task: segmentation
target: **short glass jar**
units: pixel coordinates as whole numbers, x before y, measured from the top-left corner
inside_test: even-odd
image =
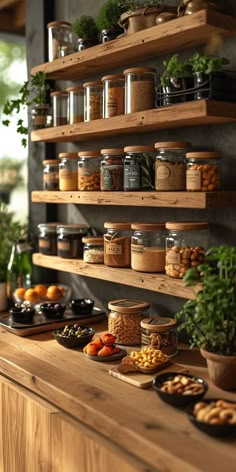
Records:
[[[204,152],[190,152],[186,154],[187,162],[186,185],[187,191],[198,191],[207,192],[216,191],[220,189],[221,168],[221,155],[216,152]]]
[[[175,320],[171,318],[159,317],[149,318],[141,320],[141,343],[143,348],[149,346],[155,349],[159,349],[165,354],[171,357],[177,354],[178,347],[177,324]]]
[[[109,118],[115,116],[124,114],[124,103],[125,83],[125,79],[123,75],[110,75],[102,77],[103,87],[103,118]]]
[[[47,24],[48,32],[48,58],[49,62],[50,62],[62,56],[61,52],[63,49],[63,56],[70,54],[74,52],[73,39],[72,31],[72,27],[71,23],[64,21],[54,21]]]
[[[45,255],[57,255],[57,227],[58,223],[42,223],[38,225],[38,242],[39,252]]]
[[[84,121],[89,121],[98,119],[102,118],[103,114],[103,84],[100,82],[88,82],[83,84],[84,90]]]
[[[81,191],[95,191],[100,190],[100,169],[101,157],[100,152],[96,151],[82,151],[78,153],[79,158],[78,165],[78,189]]]
[[[124,148],[125,155],[124,164],[124,190],[127,191],[146,190],[150,190],[154,188],[154,147],[150,146],[128,146]]]
[[[140,324],[142,319],[147,318],[147,311],[151,305],[147,302],[127,299],[122,299],[120,300],[115,300],[108,303],[108,308],[111,310],[108,316],[108,328],[109,332],[115,336],[117,345],[118,344],[130,346],[141,345],[141,328]]]
[[[66,90],[68,94],[68,123],[71,124],[82,122],[84,121],[84,90],[82,86],[73,86],[75,87],[70,87],[66,89]]]
[[[107,229],[107,231],[104,235],[104,264],[108,266],[115,267],[130,267],[131,257],[131,223],[120,222],[116,223],[110,222],[105,222],[103,227]]]
[[[166,222],[166,228],[169,232],[169,233],[166,239],[166,262],[165,271],[168,276],[176,278],[183,278],[188,268],[196,268],[196,274],[198,265],[204,263],[206,250],[208,247],[208,222]]]
[[[43,189],[49,191],[54,191],[59,190],[59,163],[60,161],[56,159],[51,159],[53,160],[44,160],[43,163]]]
[[[133,230],[133,234],[131,238],[131,268],[136,271],[149,272],[156,273],[165,271],[165,256],[166,252],[165,248],[166,234],[165,223],[131,223],[131,229]]]
[[[59,168],[59,189],[62,191],[73,191],[78,189],[78,153],[70,153],[64,152],[59,154],[60,161]]]
[[[123,72],[125,76],[125,114],[127,114],[150,109],[155,108],[155,81],[156,69],[149,67],[137,67],[133,68],[127,69]]]
[[[51,92],[50,96],[52,97],[52,118],[53,126],[59,126],[66,125],[68,122],[68,93],[65,91],[53,91],[55,92]]]
[[[77,259],[83,257],[83,247],[82,238],[87,235],[89,229],[87,225],[79,224],[68,224],[64,225],[57,225],[57,256],[64,258],[73,258]]]
[[[192,145],[188,142],[163,142],[155,143],[155,148],[157,151],[155,163],[155,189],[161,191],[180,191],[186,189],[186,152]]]
[[[103,191],[123,191],[124,185],[124,149],[102,149],[101,151],[102,159],[100,173],[100,189]]]
[[[88,263],[97,264],[103,264],[104,262],[104,238],[102,237],[85,237],[81,239],[84,244],[83,249],[83,260]]]
[[[48,104],[36,104],[32,107],[31,111],[32,127],[34,130],[47,128],[52,126],[52,116],[50,112],[50,108]]]

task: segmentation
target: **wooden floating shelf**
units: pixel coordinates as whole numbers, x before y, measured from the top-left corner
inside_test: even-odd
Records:
[[[183,298],[191,299],[195,298],[191,288],[186,287],[182,280],[171,278],[163,274],[151,274],[134,271],[130,269],[116,268],[109,267],[101,264],[86,264],[83,260],[62,258],[55,256],[46,256],[40,253],[33,254],[33,262],[35,265],[60,271],[68,272],[79,275],[107,281],[113,283],[117,283],[144,289]]]
[[[236,19],[226,15],[209,10],[202,10],[194,14],[176,19],[164,24],[152,27],[117,39],[106,43],[89,48],[83,51],[74,53],[59,59],[36,66],[31,71],[32,76],[39,71],[44,71],[47,75],[49,79],[66,80],[77,80],[109,70],[114,63],[117,67],[132,63],[171,52],[186,48],[191,48],[206,43],[211,40],[213,35],[229,36],[236,33]]]
[[[236,103],[225,102],[210,100],[200,100],[180,104],[167,107],[163,107],[125,115],[117,116],[106,119],[102,119],[68,125],[31,131],[31,141],[36,142],[71,142],[86,141],[92,139],[101,139],[109,136],[124,135],[136,133],[144,133],[164,129],[168,129],[192,126],[218,124],[236,121]]]
[[[157,191],[143,192],[107,192],[97,191],[91,192],[85,191],[81,192],[77,191],[70,192],[56,191],[33,191],[31,198],[34,203],[68,203],[88,205],[130,206],[158,207],[175,208],[196,208],[200,209],[213,208],[222,208],[236,205],[236,192],[232,191],[207,192],[161,192]]]

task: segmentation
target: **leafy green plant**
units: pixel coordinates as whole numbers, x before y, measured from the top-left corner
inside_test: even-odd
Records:
[[[163,0],[126,0],[122,1],[122,0],[117,3],[122,6],[125,9],[122,11],[136,11],[134,10],[150,7],[156,7],[163,6]]]
[[[188,60],[181,62],[180,62],[178,58],[178,54],[174,54],[168,61],[166,60],[162,61],[165,68],[163,73],[160,78],[160,82],[162,86],[167,86],[171,84],[171,78],[177,78],[175,79],[182,78],[191,77],[192,73],[192,67],[189,61]]]
[[[73,24],[72,27],[73,31],[77,36],[78,38],[87,39],[97,39],[98,35],[98,30],[95,19],[91,16],[85,15],[83,15],[77,19]]]
[[[123,5],[123,2],[119,2],[118,0],[106,0],[99,10],[96,20],[97,28],[98,26],[99,31],[101,31],[105,29],[113,29],[118,30],[122,28],[117,24],[121,14],[126,10]]]
[[[24,163],[24,161],[23,160],[8,158],[9,157],[4,157],[0,159],[0,191],[4,192],[5,191],[12,191],[15,187],[20,186],[23,182],[23,178],[21,174],[22,167]]]
[[[222,70],[223,66],[228,64],[231,62],[226,58],[222,57],[204,55],[199,53],[195,53],[189,60],[190,65],[191,63],[193,73],[200,72],[204,73],[205,74],[209,74]]]
[[[196,346],[215,353],[225,355],[236,355],[236,246],[231,246],[223,245],[210,248],[206,255],[206,261],[210,264],[204,264],[197,266],[200,273],[200,279],[196,277],[196,273],[195,269],[189,269],[183,279],[187,286],[193,288],[195,299],[187,301],[183,306],[182,310],[176,314],[176,319],[181,322],[179,329],[185,329],[190,334],[191,338],[192,346]],[[200,291],[196,291],[196,286],[200,281],[202,285]]]

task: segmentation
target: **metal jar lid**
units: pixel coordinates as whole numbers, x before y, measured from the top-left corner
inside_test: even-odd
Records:
[[[108,308],[113,311],[115,311],[122,314],[132,314],[139,313],[146,310],[150,307],[150,304],[147,302],[130,299],[121,299],[119,300],[114,300],[109,302],[108,304]]]

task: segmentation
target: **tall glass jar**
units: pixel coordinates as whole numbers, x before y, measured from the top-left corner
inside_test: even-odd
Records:
[[[124,114],[124,98],[125,84],[125,80],[123,75],[110,75],[102,77],[103,87],[103,118],[110,118],[110,117]]]
[[[64,258],[82,258],[83,254],[83,249],[82,238],[86,236],[88,232],[88,226],[81,224],[68,224],[64,225],[57,225],[57,256]]]
[[[53,126],[59,126],[66,125],[68,122],[67,115],[68,117],[68,93],[65,91],[53,91],[55,92],[51,92],[50,96],[52,97],[52,116]]]
[[[100,152],[96,151],[82,151],[78,153],[79,158],[78,165],[78,189],[81,191],[93,191],[100,190],[100,169],[101,157]]]
[[[48,58],[49,62],[50,62],[62,56],[61,52],[63,49],[63,56],[74,52],[73,39],[72,31],[72,27],[71,23],[64,21],[54,21],[47,24],[48,32]]]
[[[84,90],[82,86],[73,86],[75,87],[71,87],[67,88],[68,96],[68,124],[72,124],[85,121],[84,120]]]
[[[88,263],[97,264],[103,264],[104,262],[104,238],[102,237],[85,237],[82,239],[83,245],[84,243],[83,250],[83,260]]]
[[[125,80],[125,114],[127,114],[150,109],[155,108],[155,79],[156,69],[149,67],[137,67],[124,70]]]
[[[155,189],[161,191],[180,191],[186,189],[186,152],[192,145],[188,142],[184,142],[181,141],[177,142],[161,142],[155,143],[155,148],[157,152],[155,164]]]
[[[64,152],[59,154],[60,161],[59,168],[59,189],[62,191],[73,191],[78,189],[78,153],[70,153]]]
[[[221,168],[221,155],[216,152],[190,152],[186,154],[187,162],[187,166],[186,185],[187,191],[198,191],[207,192],[216,191],[220,189]]]
[[[131,255],[131,224],[122,222],[121,223],[105,222],[103,227],[107,229],[107,231],[104,235],[104,264],[108,266],[115,267],[130,267]]]
[[[103,114],[103,84],[100,82],[88,82],[83,84],[84,90],[84,121],[89,121],[98,119],[102,118]]]
[[[205,253],[208,246],[208,222],[166,222],[166,228],[169,233],[166,239],[166,263],[165,270],[167,275],[176,278],[183,278],[188,268],[196,268],[196,273],[198,265],[203,263],[205,259]]]
[[[147,311],[150,305],[148,302],[126,299],[119,300],[115,300],[108,303],[108,308],[111,310],[108,316],[108,328],[109,332],[115,336],[116,343],[129,346],[141,344],[141,325],[140,327],[141,320],[147,317]]]
[[[100,189],[103,191],[122,191],[124,186],[124,149],[102,149],[101,152],[102,158],[100,176],[101,181],[100,182]]]
[[[133,234],[131,238],[131,267],[133,270],[145,272],[165,272],[165,256],[166,252],[165,247],[166,234],[165,223],[131,223],[131,229],[133,230]]]
[[[125,153],[124,166],[124,191],[145,190],[150,190],[154,188],[154,146],[128,146],[124,148]]]
[[[58,223],[42,223],[38,225],[38,240],[39,252],[45,255],[57,255],[57,227]]]
[[[60,160],[56,159],[51,159],[53,160],[44,160],[43,163],[43,189],[45,190],[54,191],[59,190],[59,164]]]

